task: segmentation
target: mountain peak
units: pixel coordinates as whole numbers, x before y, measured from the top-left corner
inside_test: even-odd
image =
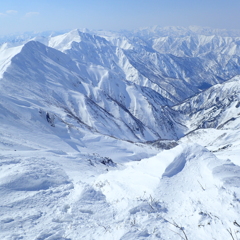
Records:
[[[0,79],[3,75],[3,74],[11,63],[11,60],[14,56],[20,52],[23,47],[23,45],[22,45],[15,47],[9,47],[7,43],[6,43],[2,45],[0,49]]]
[[[80,42],[81,40],[80,31],[77,29],[75,29],[67,33],[53,37],[51,38],[49,42],[49,46],[59,50],[62,51],[66,50],[71,48],[71,44],[74,42]]]

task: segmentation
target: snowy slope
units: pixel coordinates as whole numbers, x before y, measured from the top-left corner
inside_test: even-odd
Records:
[[[239,198],[239,167],[229,161],[219,159],[202,147],[195,145],[183,145],[170,150],[163,151],[154,157],[135,162],[130,162],[124,166],[111,164],[110,159],[91,154],[44,151],[7,151],[1,158],[1,239],[8,239],[145,239],[182,239],[186,233],[187,239],[206,239],[210,238],[223,239],[230,238],[230,232],[238,234]]]

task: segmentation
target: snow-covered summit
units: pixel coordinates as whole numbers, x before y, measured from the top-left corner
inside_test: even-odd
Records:
[[[69,32],[59,36],[60,35],[51,38],[49,41],[49,46],[59,50],[62,51],[66,50],[67,49],[71,48],[71,44],[74,42],[78,42],[78,44],[81,40],[81,38],[80,33],[78,29],[76,29]]]

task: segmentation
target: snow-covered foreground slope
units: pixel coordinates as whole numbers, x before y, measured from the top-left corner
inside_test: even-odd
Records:
[[[92,153],[55,151],[51,150],[19,151],[6,151],[1,153],[1,198],[0,202],[1,208],[1,229],[0,233],[1,239],[182,239],[227,239],[231,237],[229,232],[238,234],[239,201],[240,196],[239,187],[239,179],[240,167],[234,164],[229,160],[221,160],[201,146],[197,145],[181,145],[169,150],[165,150],[150,158],[143,158],[147,148],[122,143],[118,145],[112,142],[110,147],[105,147],[106,152],[115,150],[115,154],[110,154],[115,163],[108,158]],[[110,142],[105,140],[101,141],[101,147]],[[141,161],[130,161],[136,160],[136,153]],[[152,154],[156,154],[155,150],[149,150]],[[134,159],[129,152],[131,148]],[[124,159],[129,163],[123,164]]]
[[[127,164],[127,169],[102,175],[101,175],[96,184],[97,184],[106,197],[106,199],[114,205],[117,212],[131,227],[129,232],[125,233],[121,239],[136,239],[140,238],[153,239],[180,239],[179,235],[186,239],[185,235],[190,239],[221,239],[228,238],[229,234],[227,230],[232,229],[233,232],[237,230],[237,226],[234,226],[234,222],[239,216],[239,205],[238,201],[239,195],[239,187],[238,177],[240,168],[229,161],[221,161],[205,149],[197,145],[184,145],[161,153],[149,159],[144,159],[140,162],[135,162]],[[129,179],[126,183],[121,179]],[[111,224],[108,229],[113,229]]]
[[[235,36],[211,36],[212,32],[205,30],[167,29],[156,28],[132,33],[81,32],[76,30],[57,36],[43,38],[39,36],[31,41],[25,39],[1,45],[0,51],[0,239],[53,240],[70,240],[87,239],[91,240],[166,239],[178,240],[227,239],[239,239],[240,194],[239,187],[240,162],[239,73],[239,39]]]

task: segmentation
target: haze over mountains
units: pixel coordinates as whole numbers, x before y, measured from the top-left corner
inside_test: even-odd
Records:
[[[20,36],[2,37],[0,49],[0,137],[1,160],[0,189],[2,195],[0,220],[2,225],[0,235],[4,239],[170,239],[225,239],[233,234],[238,238],[239,194],[239,167],[240,87],[240,32],[191,27],[187,28],[172,27],[168,28],[155,27],[136,31],[109,32],[105,31],[75,30],[58,35],[30,34]]]

